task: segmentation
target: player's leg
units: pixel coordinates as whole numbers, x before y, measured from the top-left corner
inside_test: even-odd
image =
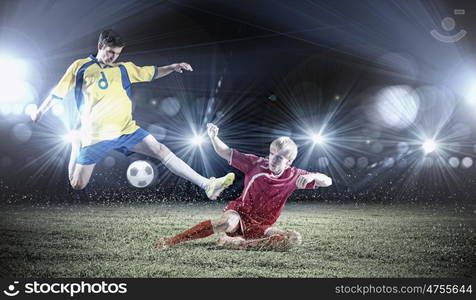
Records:
[[[296,231],[292,230],[285,229],[277,227],[269,227],[264,233],[266,237],[279,236],[283,237],[283,243],[277,243],[278,248],[280,247],[287,248],[291,248],[299,246],[302,244],[302,237],[300,233]],[[275,238],[275,240],[279,240],[279,238]]]
[[[152,135],[147,135],[141,142],[130,148],[131,151],[143,154],[152,157],[159,159],[171,172],[177,175],[190,181],[204,189],[208,186],[209,180],[196,172],[191,168],[187,164],[177,157],[164,145],[156,140]]]
[[[73,180],[73,176],[76,165],[76,162],[80,152],[81,146],[79,135],[79,134],[74,136],[73,136],[71,144],[71,153],[69,162],[68,167],[68,173],[69,181],[72,182]]]
[[[71,186],[76,190],[81,190],[85,188],[89,182],[90,179],[93,171],[96,164],[91,164],[85,165],[76,163],[74,169],[73,175],[70,181]]]
[[[234,237],[224,236],[218,241],[218,245],[225,248],[235,249],[250,250],[287,250],[291,248],[291,246],[286,237],[281,235],[272,235],[272,236],[254,239],[246,239],[239,237]]]
[[[228,210],[222,214],[218,219],[211,220],[214,231],[215,232],[222,232],[231,233],[235,232],[239,229],[240,223],[240,216],[236,211],[232,210]]]
[[[240,228],[240,223],[241,219],[239,214],[233,210],[229,210],[223,214],[221,218],[216,220],[215,223],[216,231],[228,233],[233,233],[237,232]],[[219,238],[217,242],[218,246],[226,248],[237,248],[246,240],[241,236],[230,236],[225,234]]]
[[[226,248],[239,249],[271,250],[287,250],[294,247],[298,246],[302,243],[301,236],[298,232],[289,230],[282,229],[277,227],[271,227],[264,231],[264,237],[255,239],[247,239],[249,240],[226,237],[220,238],[218,245]]]
[[[233,237],[225,234],[218,239],[217,244],[220,247],[232,249],[243,249],[242,244],[246,242],[246,241],[243,237],[239,236]]]
[[[221,217],[217,219],[213,220],[207,220],[198,224],[175,236],[170,238],[162,238],[157,241],[156,244],[157,249],[162,250],[169,248],[179,243],[183,242],[197,239],[207,237],[217,232],[233,232],[237,230],[240,221],[240,217],[238,213],[230,210],[223,213]]]
[[[164,145],[156,140],[152,135],[148,135],[139,143],[130,148],[130,151],[139,153],[159,159],[171,172],[197,185],[206,191],[207,195],[210,199],[215,200],[224,189],[232,184],[234,180],[234,174],[230,173],[223,177],[219,178],[211,178],[209,179],[202,176],[195,171],[172,152]]]

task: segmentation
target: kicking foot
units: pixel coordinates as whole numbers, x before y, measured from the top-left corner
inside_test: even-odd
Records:
[[[233,173],[228,173],[228,174],[222,177],[218,178],[214,178],[214,177],[210,178],[210,182],[206,190],[207,197],[212,200],[216,200],[217,198],[224,189],[230,186],[233,182],[235,178],[235,174]]]
[[[172,246],[167,238],[160,238],[160,239],[156,241],[156,249],[160,251],[166,250],[167,249],[171,247],[173,247]]]

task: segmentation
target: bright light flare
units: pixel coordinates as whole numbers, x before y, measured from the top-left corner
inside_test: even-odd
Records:
[[[20,81],[24,79],[26,74],[26,64],[22,60],[7,56],[8,55],[0,55],[0,81],[3,82],[10,83],[13,81]]]
[[[12,111],[12,106],[9,104],[2,104],[0,101],[0,113],[4,115],[9,115]]]
[[[24,113],[28,116],[32,116],[38,109],[37,105],[33,103],[26,105],[24,111]]]
[[[2,82],[0,80],[0,91],[1,89],[0,98],[0,102],[13,104],[14,103],[20,103],[24,104],[33,102],[35,99],[36,90],[28,82],[24,81],[20,81]]]
[[[376,119],[381,121],[388,127],[394,127],[400,129],[408,127],[415,121],[420,104],[420,100],[417,94],[408,86],[390,86],[379,91],[375,97],[376,101],[376,113],[373,111],[369,112],[372,120]]]
[[[80,139],[80,134],[78,130],[73,130],[67,133],[67,134],[62,136],[63,140],[66,144],[70,144],[76,142],[78,142]]]
[[[314,133],[311,137],[311,140],[315,143],[313,144],[317,144],[321,145],[325,143],[325,138],[319,133],[315,134]]]
[[[473,81],[471,85],[468,90],[466,98],[467,103],[470,105],[475,105],[476,107],[476,81]]]
[[[425,154],[428,154],[433,152],[438,149],[438,144],[432,139],[428,139],[430,140],[426,140],[422,145],[422,148]]]
[[[59,103],[52,107],[52,112],[55,116],[60,117],[65,113],[65,108],[63,104],[61,103]]]
[[[196,135],[190,139],[191,144],[195,146],[199,146],[204,142],[204,138],[202,136]]]

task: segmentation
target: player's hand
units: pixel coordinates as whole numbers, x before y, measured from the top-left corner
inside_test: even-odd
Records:
[[[177,63],[170,65],[173,70],[180,73],[183,73],[183,70],[192,71],[193,71],[192,67],[187,63],[183,62],[181,63]]]
[[[325,174],[316,173],[311,175],[314,175],[314,179],[317,185],[317,186],[322,187],[327,187],[331,185],[332,185],[332,179],[326,175]]]
[[[217,126],[212,123],[208,123],[207,126],[207,132],[210,138],[212,139],[216,137],[217,137],[219,129]]]
[[[309,174],[305,175],[300,175],[297,180],[296,183],[297,188],[300,189],[304,189],[310,182],[314,181],[314,174]]]
[[[307,185],[313,181],[315,181],[316,185],[320,187],[326,187],[332,185],[332,179],[329,177],[323,174],[317,173],[310,173],[312,174],[303,175],[299,176],[296,182],[296,186],[300,189],[304,189]]]
[[[42,115],[40,111],[40,110],[36,109],[38,110],[36,110],[30,114],[30,117],[33,122],[36,123],[40,120]]]

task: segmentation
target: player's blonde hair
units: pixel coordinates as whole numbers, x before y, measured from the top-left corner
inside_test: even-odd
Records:
[[[292,163],[295,159],[297,155],[298,151],[297,145],[295,143],[291,138],[284,136],[276,139],[271,142],[270,146],[270,150],[271,152],[275,152],[284,151],[285,153],[286,158]]]

